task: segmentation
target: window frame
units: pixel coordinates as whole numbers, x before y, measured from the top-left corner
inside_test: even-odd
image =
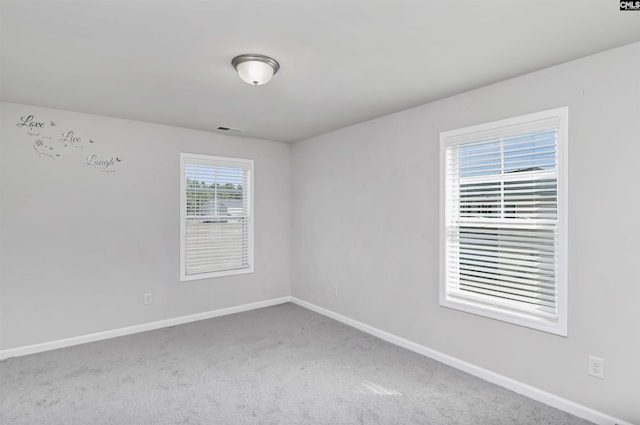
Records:
[[[254,271],[254,160],[189,153],[180,153],[180,275],[181,282],[253,273]],[[187,164],[195,164],[215,167],[236,168],[246,169],[248,172],[248,217],[247,221],[248,231],[247,251],[248,267],[193,274],[186,274],[186,235],[187,213],[187,177],[186,172]]]
[[[544,111],[471,126],[442,132],[440,134],[440,223],[439,302],[440,306],[490,318],[558,335],[566,337],[568,332],[567,326],[568,316],[568,195],[568,106]],[[556,149],[557,161],[557,219],[556,223],[557,241],[555,253],[556,262],[555,297],[557,309],[555,318],[548,318],[471,298],[457,296],[449,292],[448,273],[447,207],[449,181],[447,177],[447,147],[495,137],[514,135],[514,128],[524,133],[528,127],[534,126],[536,122],[558,119]]]

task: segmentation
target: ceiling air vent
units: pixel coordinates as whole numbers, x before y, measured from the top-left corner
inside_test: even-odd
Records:
[[[235,132],[237,133],[246,131],[244,129],[234,128],[233,127],[219,126],[218,128],[217,126],[217,130],[227,132]]]

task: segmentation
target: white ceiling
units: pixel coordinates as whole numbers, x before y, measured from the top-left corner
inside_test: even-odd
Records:
[[[640,12],[619,12],[617,0],[179,0],[74,0],[0,0],[0,100],[29,104],[213,131],[219,126],[245,129],[241,135],[291,142],[625,44],[640,41]],[[246,52],[270,55],[280,61],[281,69],[267,86],[251,87],[240,80],[229,62],[233,57]]]

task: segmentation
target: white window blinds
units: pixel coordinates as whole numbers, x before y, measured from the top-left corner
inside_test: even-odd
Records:
[[[503,320],[510,315],[518,319],[507,320],[563,334],[566,281],[563,262],[565,248],[563,215],[564,173],[561,150],[565,141],[566,110],[562,109],[443,134],[444,165],[443,282],[441,301],[444,305],[477,313],[483,311],[486,315]]]
[[[181,206],[182,228],[181,260],[182,280],[188,280],[251,272],[253,268],[252,179],[253,161],[198,155],[182,154],[181,191],[182,199]]]

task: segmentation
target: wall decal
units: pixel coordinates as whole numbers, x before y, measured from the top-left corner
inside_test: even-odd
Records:
[[[75,136],[73,130],[70,130],[66,132],[61,133],[63,137],[59,139],[59,142],[64,143],[64,147],[66,147],[70,145],[79,144],[80,144],[82,139],[79,137]]]
[[[94,138],[85,138],[73,129],[67,129],[61,132],[51,129],[57,125],[53,120],[40,120],[32,114],[19,116],[15,125],[26,130],[26,136],[33,140],[32,147],[36,155],[40,157],[55,159],[67,158],[86,166],[104,172],[113,173],[123,161],[120,156],[110,155],[96,150],[98,143]],[[84,150],[85,146],[93,151],[78,158],[74,151]],[[84,140],[88,140],[88,146]]]
[[[46,146],[42,140],[39,139],[34,142],[33,146],[37,154],[47,156],[53,158],[61,156],[59,155],[61,154],[53,153],[48,153],[47,150],[53,150],[53,148],[51,147]]]
[[[27,115],[29,116],[24,116],[20,118],[20,122],[16,125],[19,127],[27,127],[30,129],[42,128],[46,125],[45,124],[44,122],[39,122],[34,120],[34,116],[32,115]]]
[[[90,166],[101,169],[103,171],[110,172],[114,172],[113,167],[118,163],[122,161],[119,157],[101,158],[94,154],[86,158],[85,165]]]

